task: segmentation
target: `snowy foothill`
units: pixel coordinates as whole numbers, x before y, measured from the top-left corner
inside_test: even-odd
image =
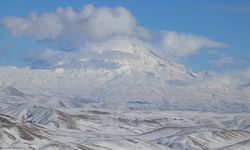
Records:
[[[249,114],[230,114],[184,111],[168,111],[146,110],[119,110],[88,108],[77,108],[73,109],[63,108],[54,108],[37,104],[23,103],[14,103],[16,104],[5,103],[5,105],[1,105],[0,114],[0,147],[4,149],[64,149],[111,150],[174,150],[190,150],[219,149],[232,150],[237,149],[248,150],[249,146],[250,132],[249,122],[250,123]]]

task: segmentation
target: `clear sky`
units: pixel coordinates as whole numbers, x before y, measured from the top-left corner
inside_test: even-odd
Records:
[[[139,25],[149,30],[152,30],[156,32],[165,31],[172,31],[178,33],[190,34],[210,39],[224,44],[228,46],[202,46],[193,53],[187,56],[179,58],[176,61],[180,62],[196,70],[210,70],[214,71],[231,70],[250,67],[250,0],[222,0],[218,1],[214,0],[146,0],[42,0],[38,1],[34,0],[2,0],[0,3],[0,14],[1,20],[6,17],[10,16],[23,17],[34,11],[40,14],[54,12],[59,7],[65,8],[68,6],[72,7],[75,11],[82,9],[86,4],[91,4],[95,7],[105,6],[113,8],[119,6],[126,8],[134,17]],[[14,65],[21,66],[31,63],[20,58],[20,53],[29,49],[39,49],[51,47],[54,48],[58,46],[54,43],[39,42],[30,36],[13,37],[2,21],[0,28],[0,65]]]

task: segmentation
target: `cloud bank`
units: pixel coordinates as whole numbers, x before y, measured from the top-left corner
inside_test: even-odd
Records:
[[[166,56],[179,59],[191,55],[204,48],[220,48],[228,46],[221,42],[220,42],[196,35],[183,33],[179,33],[172,31],[153,31],[145,28],[140,25],[130,11],[125,8],[121,7],[109,8],[111,7],[95,7],[92,5],[88,5],[77,11],[70,7],[64,8],[58,8],[54,12],[39,14],[33,12],[24,17],[9,16],[2,19],[2,22],[14,37],[28,37],[38,41],[45,40],[52,40],[69,39],[73,41],[80,41],[83,43],[104,41],[113,38],[118,37],[135,38],[148,43],[160,50],[161,54]]]

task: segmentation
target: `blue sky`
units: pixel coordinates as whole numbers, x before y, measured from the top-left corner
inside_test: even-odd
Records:
[[[192,34],[207,38],[227,44],[228,46],[219,48],[215,47],[202,48],[198,51],[186,57],[176,60],[196,70],[213,70],[211,71],[231,70],[249,67],[250,65],[250,1],[244,0],[226,0],[214,1],[206,0],[202,1],[198,0],[155,0],[157,1],[149,0],[80,0],[46,0],[40,1],[26,0],[22,1],[18,0],[2,0],[0,7],[0,17],[3,18],[7,16],[17,16],[22,17],[27,15],[31,12],[35,11],[40,14],[44,13],[53,12],[59,7],[65,7],[70,6],[76,10],[82,9],[83,5],[92,4],[96,7],[102,6],[111,7],[121,6],[129,10],[141,26],[150,30],[159,31],[165,30],[179,33]],[[20,53],[28,49],[38,49],[51,47],[55,48],[59,46],[54,43],[38,42],[30,37],[13,37],[7,29],[2,24],[0,27],[0,65],[15,65],[19,66],[26,65],[30,63],[19,58]]]

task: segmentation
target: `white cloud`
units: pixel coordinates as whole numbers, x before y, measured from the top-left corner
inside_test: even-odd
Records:
[[[52,59],[58,59],[58,56],[61,60],[63,57],[64,53],[65,53],[67,52],[56,51],[58,50],[48,49],[35,50],[29,49],[31,50],[26,50],[26,51],[20,54],[20,56],[24,59],[30,60],[34,60],[37,61],[35,60],[42,61],[40,60],[50,61]]]
[[[51,13],[47,13],[40,15],[35,14],[37,13],[31,13],[25,17],[6,17],[2,20],[5,25],[11,32],[15,36],[25,36],[35,38],[36,40],[55,39],[62,37],[78,38],[89,39],[104,39],[113,36],[117,35],[132,36],[141,36],[145,37],[150,36],[149,32],[142,27],[138,26],[136,20],[130,12],[126,9],[122,7],[111,8],[105,7],[99,7],[97,8],[91,5],[88,5],[79,11],[75,11],[72,7],[62,8],[58,8],[55,12]]]
[[[227,65],[233,64],[237,62],[233,57],[229,56],[224,56],[222,57],[217,60],[210,61],[210,64],[212,64],[218,67],[221,67]]]
[[[190,34],[182,34],[174,32],[164,32],[163,35],[162,40],[164,49],[168,54],[178,58],[180,58],[191,55],[195,53],[199,50],[203,48],[219,48],[226,47],[227,45],[223,43],[212,40],[202,37]]]
[[[23,36],[33,38],[36,40],[57,40],[61,38],[67,38],[73,41],[82,41],[84,42],[89,41],[102,42],[106,40],[117,36],[121,37],[136,38],[145,41],[162,50],[163,54],[177,58],[181,58],[186,57],[195,53],[203,48],[218,48],[225,47],[225,44],[196,35],[162,31],[152,31],[141,26],[137,23],[136,18],[132,15],[130,11],[122,7],[108,8],[110,7],[95,7],[91,5],[88,5],[77,11],[70,7],[64,8],[58,8],[55,12],[38,15],[37,13],[31,13],[27,16],[23,17],[13,17],[15,16],[4,17],[2,20],[3,23],[13,36],[19,37]]]
[[[87,42],[83,45],[79,46],[77,51],[62,51],[54,49],[48,49],[32,50],[34,49],[24,51],[20,56],[24,59],[34,61],[41,61],[52,62],[62,60],[66,60],[64,61],[71,60],[78,60],[86,58],[95,59],[99,59],[96,57],[103,56],[101,57],[107,56],[104,58],[108,59],[112,59],[114,58],[109,58],[112,53],[116,55],[120,54],[119,58],[122,59],[123,56],[129,57],[132,56],[135,58],[134,56],[138,56],[138,59],[144,52],[144,50],[155,49],[157,48],[155,47],[151,47],[151,45],[136,38],[122,37],[112,37],[114,38],[107,39],[104,41],[89,41]],[[122,56],[120,55],[123,54]]]
[[[4,45],[0,46],[0,57],[5,56],[15,48],[15,44],[11,43],[5,43]]]
[[[30,37],[34,38],[38,40],[49,39],[53,39],[57,38],[61,34],[63,30],[63,26],[60,21],[58,17],[54,14],[46,14],[39,16],[35,13],[31,13],[29,16],[22,18],[24,17],[6,17],[2,20],[6,27],[8,28],[12,35],[17,37],[24,36]]]
[[[241,68],[245,68],[249,67],[250,63],[250,56],[248,55],[241,55],[237,57],[233,57],[229,55],[225,54],[222,54],[219,58],[215,60],[211,60],[209,63],[218,67],[223,67],[229,65],[232,67],[237,69]]]

